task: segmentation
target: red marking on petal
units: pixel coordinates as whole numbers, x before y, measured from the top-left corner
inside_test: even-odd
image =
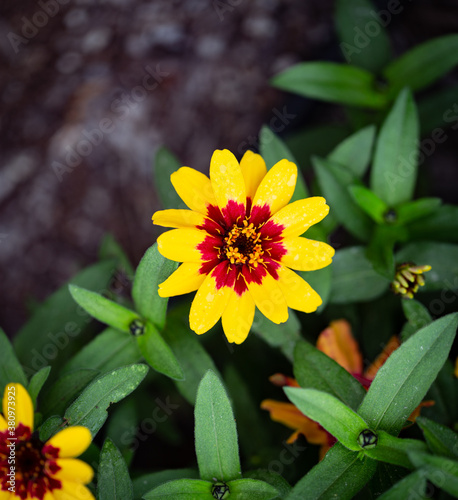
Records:
[[[218,259],[219,254],[218,250],[222,247],[223,243],[222,238],[214,236],[208,235],[203,242],[197,245],[197,249],[201,252],[203,262],[204,261],[208,261]]]
[[[197,226],[197,229],[203,230],[207,232],[209,234],[216,237],[220,236],[224,234],[225,230],[220,224],[211,219],[207,218],[206,217],[204,224]]]
[[[215,279],[216,285],[216,289],[218,290],[225,286],[228,280],[228,276],[230,269],[229,261],[226,260],[217,265],[213,270],[211,274]]]
[[[279,278],[277,271],[280,267],[280,264],[272,259],[268,257],[265,257],[264,260],[265,266],[270,275],[275,279],[278,280]]]
[[[241,203],[236,202],[232,200],[229,200],[226,206],[222,210],[223,215],[226,222],[227,227],[230,227],[235,224],[242,225],[242,222],[245,218],[246,213],[245,206]]]
[[[286,256],[287,251],[281,241],[271,241],[267,240],[262,242],[262,247],[264,252],[272,259],[280,263],[282,258],[285,254]]]
[[[263,240],[269,238],[273,240],[280,238],[282,233],[285,228],[283,225],[274,223],[272,220],[268,220],[260,229],[261,236]]]
[[[265,204],[261,206],[256,205],[252,207],[250,217],[250,221],[256,227],[266,222],[271,216],[270,209],[269,205]]]
[[[201,266],[199,270],[200,275],[201,274],[205,274],[206,275],[211,273],[212,271],[220,262],[219,258],[215,258],[210,261],[204,262]]]
[[[211,219],[216,223],[220,225],[221,227],[226,228],[226,223],[224,218],[218,206],[214,205],[208,205],[207,208],[207,217]]]
[[[261,285],[263,277],[267,275],[267,272],[264,266],[259,265],[255,268],[253,267],[243,266],[243,275],[246,283],[255,283]]]

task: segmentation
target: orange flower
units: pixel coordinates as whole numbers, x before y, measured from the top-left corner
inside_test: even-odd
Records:
[[[382,352],[366,370],[363,369],[363,358],[357,342],[353,337],[349,323],[345,320],[338,320],[332,322],[319,336],[317,340],[317,348],[338,363],[351,374],[367,389],[379,370],[394,350],[401,346],[396,336],[391,337]],[[320,461],[332,445],[336,442],[335,438],[331,435],[316,422],[303,415],[297,407],[291,403],[282,402],[273,400],[264,400],[261,404],[261,408],[269,411],[272,420],[283,424],[296,431],[287,439],[288,444],[294,442],[301,433],[309,443],[320,445]],[[281,374],[276,374],[270,377],[271,382],[279,386],[299,386],[296,380]],[[434,405],[434,401],[423,401],[414,411],[408,420],[413,423],[420,413],[421,407]]]

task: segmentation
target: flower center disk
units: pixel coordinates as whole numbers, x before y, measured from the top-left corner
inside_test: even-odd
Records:
[[[247,264],[256,268],[260,264],[264,263],[262,256],[264,252],[261,243],[261,237],[254,225],[246,220],[243,220],[243,226],[234,225],[224,238],[224,243],[221,256],[226,258],[232,264]]]

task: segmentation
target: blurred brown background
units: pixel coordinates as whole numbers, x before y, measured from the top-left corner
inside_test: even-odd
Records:
[[[298,115],[283,132],[318,123],[338,122],[343,118],[338,107],[288,96],[268,86],[268,79],[282,69],[303,60],[342,60],[333,26],[333,0],[104,0],[97,2],[82,0],[2,1],[0,7],[0,97],[1,101],[0,212],[1,326],[12,336],[26,319],[28,299],[44,299],[78,270],[95,261],[102,236],[110,231],[122,245],[135,265],[158,234],[151,222],[151,214],[160,207],[152,180],[152,160],[158,147],[164,144],[180,157],[182,163],[207,172],[211,154],[215,148],[229,148],[239,156],[255,140],[262,123],[267,123],[284,110]],[[397,55],[426,39],[458,31],[458,11],[456,1],[404,1],[405,9],[388,27]],[[450,141],[435,153],[437,189],[449,189],[453,150]],[[387,2],[377,2],[378,10]]]

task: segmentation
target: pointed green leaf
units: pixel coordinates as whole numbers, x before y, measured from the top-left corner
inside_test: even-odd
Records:
[[[389,83],[393,94],[395,94],[404,87],[408,86],[414,91],[424,88],[436,80],[455,67],[458,63],[458,34],[454,34],[444,36],[431,40],[416,46],[388,65],[383,72]]]
[[[361,417],[368,422],[369,426],[372,430],[382,429],[393,435],[397,435],[408,417],[421,401],[445,362],[454,339],[458,322],[458,314],[450,314],[424,327],[393,352],[378,372],[369,389],[358,411]]]
[[[357,177],[361,178],[366,171],[371,159],[376,129],[374,125],[370,125],[356,132],[348,137],[335,147],[327,157],[327,159],[344,166]]]
[[[406,89],[401,92],[395,102],[393,107],[382,126],[376,144],[373,163],[371,171],[370,186],[372,191],[391,207],[408,201],[412,199],[417,177],[418,157],[417,153],[419,138],[419,124],[418,115],[414,101],[410,91]]]
[[[402,228],[383,224],[376,227],[371,237],[366,253],[367,257],[372,263],[374,270],[392,282],[395,276],[394,247],[396,240],[403,239]]]
[[[425,495],[426,485],[426,479],[424,473],[421,471],[417,471],[410,474],[398,482],[391,488],[378,497],[378,500],[391,500],[408,499],[409,495],[417,500],[425,500],[430,497]]]
[[[416,422],[422,430],[426,441],[430,449],[433,453],[445,456],[456,460],[458,457],[458,434],[447,427],[424,417],[418,417]]]
[[[384,25],[377,12],[373,3],[368,0],[337,0],[336,5],[335,20],[337,32],[341,41],[340,48],[347,63],[363,68],[372,72],[377,73],[389,62],[391,54],[390,40],[383,26]],[[377,27],[377,32],[374,33],[372,26]],[[389,15],[388,11],[385,12]]]
[[[157,188],[157,193],[165,209],[184,209],[188,208],[177,194],[170,180],[170,176],[182,166],[177,157],[166,148],[162,147],[157,150],[155,158],[153,171],[154,183]]]
[[[158,285],[164,282],[177,268],[178,264],[163,257],[159,252],[156,243],[145,252],[145,253],[137,268],[133,285],[132,294],[136,309],[139,314],[150,321],[160,329],[164,327],[168,298],[159,297],[158,292]]]
[[[14,342],[15,351],[23,366],[28,372],[33,373],[52,361],[53,365],[53,372],[57,370],[58,365],[66,360],[72,353],[72,348],[77,342],[77,337],[82,336],[81,331],[87,323],[88,316],[81,313],[80,309],[71,296],[66,284],[47,299],[36,311],[31,318],[15,337]],[[108,288],[110,280],[115,270],[114,261],[104,261],[83,270],[69,281],[74,284],[89,289],[100,289],[104,287]],[[41,335],[37,335],[37,332],[47,332]]]
[[[58,432],[64,428],[66,424],[64,422],[63,418],[59,416],[55,415],[50,417],[46,420],[43,423],[39,428],[39,437],[42,442],[45,442]]]
[[[107,373],[99,377],[90,383],[73,403],[67,409],[64,416],[69,425],[82,425],[88,427],[94,437],[104,423],[108,416],[107,411],[108,407],[112,404],[120,401],[134,391],[144,378],[148,371],[148,366],[141,364],[122,367]]]
[[[350,194],[359,207],[367,213],[373,220],[379,224],[384,224],[384,215],[388,208],[387,204],[374,193],[370,190],[363,186],[354,185],[348,187]]]
[[[303,388],[310,388],[329,393],[339,399],[348,406],[354,410],[358,408],[366,392],[362,385],[347,371],[336,362],[325,354],[307,342],[301,341],[297,343],[294,353],[294,375],[299,384]]]
[[[360,458],[359,453],[349,450],[339,443],[336,443],[327,453],[322,461],[314,467],[295,485],[290,493],[285,500],[327,500],[331,499],[348,500],[352,499],[356,494],[371,478],[375,472],[377,466],[377,462],[367,457]]]
[[[277,497],[278,493],[277,489],[264,481],[252,479],[238,479],[227,483],[230,491],[230,498],[235,498],[238,500],[271,500]]]
[[[286,144],[273,132],[267,126],[263,126],[260,133],[260,153],[266,163],[267,169],[269,169],[282,159],[286,159],[296,164],[298,171],[298,175],[295,190],[290,202],[305,198],[309,196],[308,190],[296,160]]]
[[[98,494],[97,496],[98,500],[133,500],[133,489],[127,466],[121,454],[118,449],[108,437],[103,444],[98,471],[97,490]]]
[[[171,470],[167,470],[146,474],[133,479],[134,500],[141,500],[146,493],[156,487],[166,482],[178,479],[198,479],[199,477],[197,471],[193,469],[175,469]]]
[[[429,455],[429,454],[417,452],[410,452],[409,457],[411,461],[417,468],[421,467],[427,479],[439,488],[440,488],[456,498],[458,495],[458,461],[442,457]]]
[[[432,319],[427,308],[422,304],[414,299],[402,301],[402,307],[405,315],[408,322],[403,329],[401,333],[401,337],[404,342],[406,340],[417,331],[432,322]]]
[[[137,337],[138,344],[140,351],[149,365],[157,371],[177,380],[184,380],[184,374],[180,364],[169,346],[152,323],[147,322],[145,326],[144,334]]]
[[[21,366],[15,354],[11,344],[8,338],[0,327],[0,398],[3,398],[3,394],[5,386],[10,383],[15,382],[19,383],[26,387],[27,385],[27,379]]]
[[[138,347],[136,337],[129,333],[110,327],[100,333],[92,340],[83,347],[61,370],[61,374],[65,374],[71,371],[83,368],[89,368],[97,370],[101,373],[112,370],[119,367],[136,363],[142,360],[142,355]]]
[[[133,278],[134,272],[132,265],[128,257],[121,246],[116,240],[112,234],[108,233],[104,235],[99,251],[99,260],[105,260],[112,259],[116,261],[121,269],[127,276],[124,276],[125,279],[130,281]]]
[[[397,222],[400,224],[405,224],[432,214],[437,211],[441,204],[441,198],[423,198],[421,199],[406,203],[397,208]]]
[[[342,304],[354,302],[364,302],[369,301],[379,296],[388,288],[389,280],[383,277],[374,270],[373,266],[366,256],[364,247],[351,247],[337,251],[333,260],[332,270],[333,274],[330,301],[332,303]]]
[[[243,473],[244,478],[248,478],[253,479],[260,480],[270,484],[277,490],[278,496],[273,499],[276,500],[280,500],[286,497],[290,492],[292,488],[288,482],[281,475],[266,469],[255,469],[257,470],[248,471]]]
[[[378,109],[383,108],[386,104],[386,97],[381,93],[375,90],[375,77],[370,72],[350,65],[325,62],[310,62],[308,63],[300,63],[273,77],[271,83],[275,87],[307,97],[342,104]]]
[[[131,325],[133,321],[137,320],[142,321],[138,314],[106,298],[99,294],[74,285],[69,285],[69,289],[72,296],[76,302],[92,316],[96,319],[112,327],[128,333]]]
[[[48,377],[51,370],[50,366],[43,368],[33,375],[29,383],[27,390],[31,398],[35,408],[36,408],[36,401],[39,394],[42,388]]]
[[[143,495],[143,499],[148,500],[215,500],[211,492],[212,484],[207,481],[195,479],[179,479],[177,480],[167,482],[157,487],[151,491]]]
[[[356,451],[360,451],[361,447],[358,442],[358,437],[360,433],[369,427],[365,421],[356,413],[338,399],[328,393],[312,389],[307,389],[292,387],[285,387],[284,390],[288,397],[300,411],[312,420],[316,421],[342,444],[351,450]]]
[[[352,235],[364,241],[368,241],[371,231],[372,223],[368,216],[361,209],[355,202],[348,191],[348,185],[354,183],[356,180],[355,176],[344,167],[331,161],[316,157],[312,157],[312,161],[314,168],[321,190],[329,205],[332,214]]]
[[[227,481],[241,478],[241,471],[238,450],[238,443],[236,427],[230,403],[224,387],[216,374],[209,370],[203,378],[198,390],[195,409],[195,442],[197,459],[201,478],[211,481],[215,478],[219,481]]]
[[[421,219],[408,224],[409,240],[433,240],[458,243],[458,206],[450,205],[442,205],[432,214]]]

